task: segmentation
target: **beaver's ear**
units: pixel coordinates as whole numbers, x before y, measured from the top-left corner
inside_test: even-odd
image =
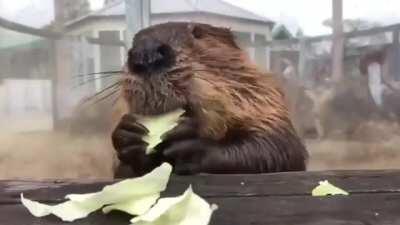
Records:
[[[236,43],[234,39],[234,37],[230,29],[229,28],[217,27],[212,26],[207,24],[191,24],[190,29],[194,38],[199,39],[206,38],[204,37],[210,36],[217,40],[218,40],[223,43],[231,46],[237,48],[239,48]]]
[[[205,34],[204,31],[201,26],[197,25],[193,25],[191,28],[191,32],[194,38],[199,39],[203,38]]]

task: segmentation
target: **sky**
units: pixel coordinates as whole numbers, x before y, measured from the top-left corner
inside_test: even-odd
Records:
[[[322,25],[322,22],[330,17],[331,13],[331,0],[224,0],[226,1],[249,10],[260,15],[264,16],[287,25],[294,33],[300,26],[305,34],[311,36],[330,33],[330,29]],[[0,16],[22,23],[36,27],[46,24],[53,19],[52,4],[53,0],[0,0]],[[344,18],[359,18],[376,21],[384,25],[393,23],[400,22],[400,0],[344,0]],[[102,7],[103,0],[90,0],[92,9],[98,9]]]
[[[305,34],[312,36],[329,33],[330,29],[322,25],[323,21],[331,17],[332,9],[331,4],[331,0],[225,0],[227,1],[256,13],[267,17],[279,22],[279,20],[293,29],[301,27]],[[385,25],[395,23],[400,23],[400,0],[343,0],[343,15],[344,19],[354,19],[358,18],[375,21]]]

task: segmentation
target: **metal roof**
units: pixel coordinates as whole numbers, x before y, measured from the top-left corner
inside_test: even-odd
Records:
[[[7,37],[5,38],[0,38],[0,49],[10,48],[15,47],[26,45],[30,45],[29,44],[39,40],[42,38],[35,36],[21,33],[5,29],[0,27],[0,37]]]
[[[175,14],[184,13],[191,13],[200,12],[232,17],[240,19],[244,19],[257,21],[262,22],[269,23],[273,22],[272,20],[231,4],[223,0],[175,0],[171,1],[161,0],[151,0],[151,14],[177,13]],[[79,21],[89,17],[108,16],[121,16],[125,15],[125,0],[118,0],[114,2],[97,11],[91,13],[83,17],[77,19],[66,24],[72,24]]]

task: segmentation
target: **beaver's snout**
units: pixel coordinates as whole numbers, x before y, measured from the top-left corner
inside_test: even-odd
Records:
[[[128,67],[131,72],[143,76],[150,76],[150,75],[162,73],[169,68],[175,63],[175,55],[174,51],[170,46],[152,38],[146,38],[141,40],[136,43],[134,43],[134,47],[131,48],[128,54]]]

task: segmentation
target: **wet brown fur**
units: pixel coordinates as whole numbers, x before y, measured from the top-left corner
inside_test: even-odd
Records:
[[[267,156],[272,163],[288,164],[268,169],[273,171],[292,170],[304,170],[307,154],[291,123],[280,85],[273,75],[260,72],[243,51],[236,44],[233,36],[229,29],[219,28],[204,24],[176,23],[171,23],[153,27],[138,34],[136,40],[151,36],[159,36],[167,29],[177,33],[170,38],[162,41],[169,41],[174,38],[181,42],[173,49],[177,52],[175,65],[161,76],[152,76],[145,79],[133,75],[129,72],[124,76],[122,92],[130,112],[140,114],[159,114],[180,107],[189,107],[197,119],[201,121],[201,134],[205,137],[223,141],[234,135],[250,134],[256,137],[266,137],[270,150]],[[192,34],[198,37],[193,39]]]

